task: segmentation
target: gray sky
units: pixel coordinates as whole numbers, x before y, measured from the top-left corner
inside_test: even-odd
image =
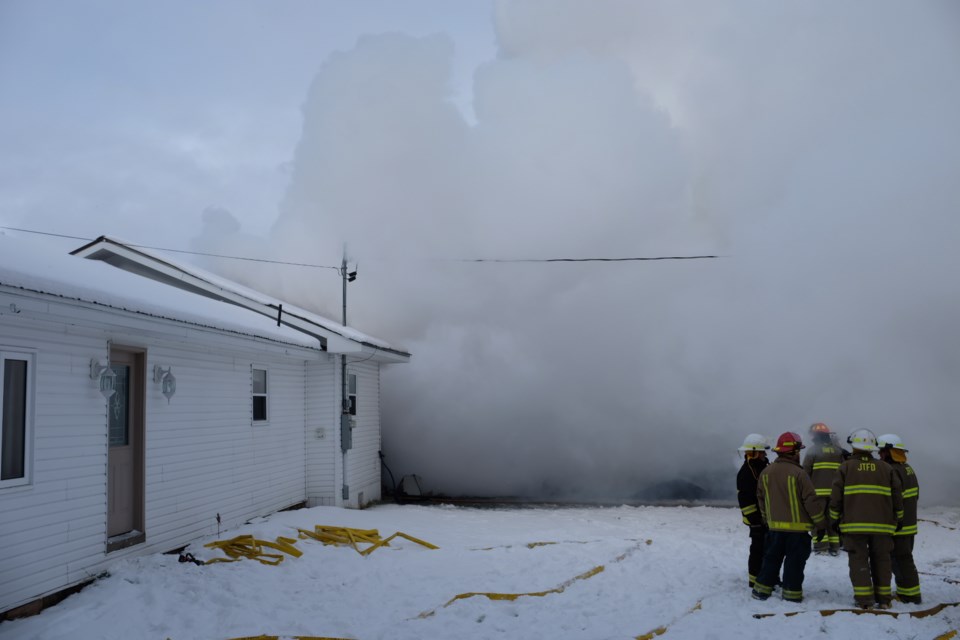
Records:
[[[410,349],[415,359],[384,375],[384,450],[396,476],[417,472],[428,489],[455,493],[624,498],[653,482],[727,472],[732,490],[731,454],[747,432],[775,435],[824,420],[844,436],[860,426],[904,437],[929,501],[956,501],[960,364],[960,282],[957,278],[960,198],[960,8],[953,2],[636,2],[632,0],[524,0],[491,2],[70,2],[0,3],[0,223],[90,237],[107,232],[141,243],[336,265],[345,241],[361,275],[350,287],[350,324]],[[222,263],[204,265],[338,319],[340,283],[333,272]],[[621,257],[721,253],[723,260],[691,262],[474,264],[461,258]]]
[[[477,0],[452,3],[441,0],[279,1],[221,0],[154,2],[127,2],[120,0],[2,0],[0,12],[0,221],[30,220],[30,226],[78,235],[117,234],[131,239],[145,234],[181,249],[199,228],[201,213],[206,207],[225,207],[250,230],[265,234],[274,220],[289,177],[289,165],[302,125],[301,109],[308,88],[321,63],[334,51],[351,49],[363,34],[396,31],[418,36],[444,32],[457,32],[456,87],[461,103],[467,107],[471,69],[495,53],[490,2]]]

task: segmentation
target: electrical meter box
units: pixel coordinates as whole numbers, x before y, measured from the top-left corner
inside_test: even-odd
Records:
[[[352,448],[352,431],[356,425],[356,416],[344,413],[346,414],[341,414],[341,448],[344,453]]]

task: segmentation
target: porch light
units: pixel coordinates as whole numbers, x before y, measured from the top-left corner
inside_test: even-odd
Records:
[[[103,365],[97,359],[92,358],[90,362],[90,378],[96,381],[97,388],[104,397],[109,400],[116,390],[116,375],[109,365]]]
[[[175,395],[176,389],[176,379],[172,372],[172,367],[168,366],[165,370],[161,365],[155,365],[153,372],[153,382],[161,385],[161,392],[167,399],[169,404],[170,399]]]

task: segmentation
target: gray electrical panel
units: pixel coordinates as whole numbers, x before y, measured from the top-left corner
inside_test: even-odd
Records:
[[[344,453],[352,448],[352,431],[355,426],[356,422],[355,416],[345,413],[341,415],[341,448]]]

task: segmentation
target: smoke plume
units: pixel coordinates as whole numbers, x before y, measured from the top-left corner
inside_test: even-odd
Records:
[[[500,1],[494,16],[500,51],[473,75],[473,113],[465,115],[452,98],[454,42],[449,36],[370,35],[322,62],[303,105],[303,125],[287,192],[267,242],[243,235],[224,211],[208,211],[198,246],[221,249],[226,243],[267,257],[338,264],[344,243],[360,278],[349,286],[349,324],[411,350],[412,363],[389,369],[383,379],[383,449],[396,476],[418,473],[426,489],[451,494],[621,500],[659,482],[719,478],[733,487],[730,455],[748,432],[776,435],[824,420],[842,436],[859,427],[902,435],[923,486],[924,501],[955,502],[956,420],[960,412],[960,282],[955,244],[960,237],[960,118],[960,13],[951,2],[676,3],[623,0]],[[332,275],[263,269],[228,274],[339,319],[340,280]],[[641,257],[718,254],[714,260],[642,262],[470,262],[474,259]]]

